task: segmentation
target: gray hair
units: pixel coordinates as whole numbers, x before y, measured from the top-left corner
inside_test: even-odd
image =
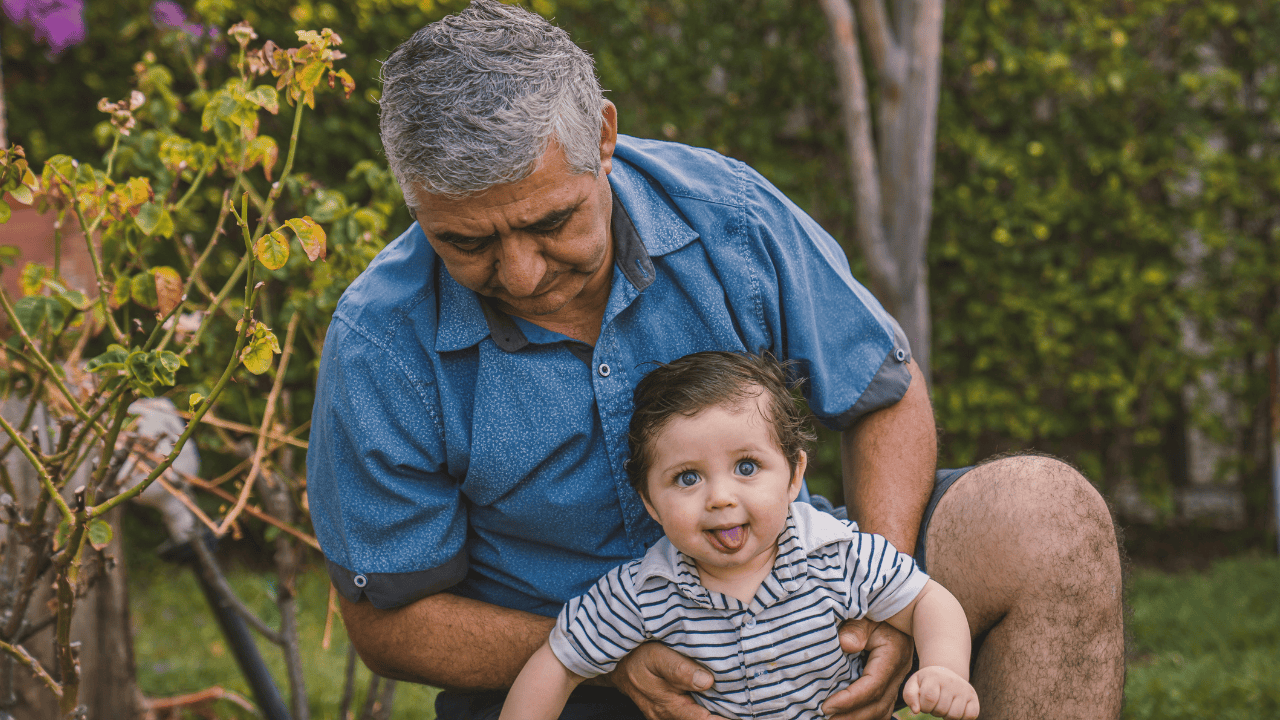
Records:
[[[467,9],[422,28],[394,51],[382,67],[381,137],[389,164],[411,204],[412,188],[452,198],[468,197],[500,184],[516,182],[530,175],[554,138],[573,173],[600,172],[599,142],[604,98],[590,56],[572,42],[567,33],[533,13],[492,0],[474,0]]]

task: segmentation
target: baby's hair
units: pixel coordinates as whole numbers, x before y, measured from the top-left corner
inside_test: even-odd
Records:
[[[652,440],[675,415],[692,416],[709,408],[726,404],[736,406],[757,396],[757,387],[766,397],[765,406],[774,439],[793,470],[808,447],[816,438],[792,393],[800,382],[788,382],[786,368],[790,363],[783,364],[767,353],[755,354],[720,351],[705,351],[687,355],[669,363],[660,364],[639,381],[634,394],[634,410],[628,434],[630,454],[626,467],[629,481],[638,492],[646,493],[645,479],[653,458]]]

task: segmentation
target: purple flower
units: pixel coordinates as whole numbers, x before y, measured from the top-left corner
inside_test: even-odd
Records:
[[[157,26],[177,29],[197,38],[202,37],[206,32],[204,27],[199,24],[188,22],[188,18],[181,6],[171,0],[160,0],[152,6],[152,14],[153,20]]]
[[[84,0],[3,0],[4,14],[15,24],[30,26],[33,30],[33,40],[49,44],[51,53],[56,55],[73,45],[80,43],[85,39],[86,31],[84,20]]]

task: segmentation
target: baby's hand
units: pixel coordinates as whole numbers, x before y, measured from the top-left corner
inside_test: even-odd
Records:
[[[975,720],[979,713],[979,703],[974,687],[950,669],[940,666],[928,666],[922,668],[908,679],[903,689],[903,696],[913,713],[927,713],[950,720]]]

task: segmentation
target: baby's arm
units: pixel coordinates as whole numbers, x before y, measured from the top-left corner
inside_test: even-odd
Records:
[[[914,600],[905,608],[887,620],[890,625],[914,637],[920,661],[920,670],[909,678],[903,690],[903,697],[914,713],[926,712],[950,720],[974,720],[978,716],[979,704],[975,689],[968,683],[971,642],[967,620],[963,608],[950,592],[930,579]]]
[[[544,643],[534,653],[518,675],[504,703],[499,720],[554,720],[559,717],[571,693],[585,678],[568,670],[555,655],[548,643]]]

